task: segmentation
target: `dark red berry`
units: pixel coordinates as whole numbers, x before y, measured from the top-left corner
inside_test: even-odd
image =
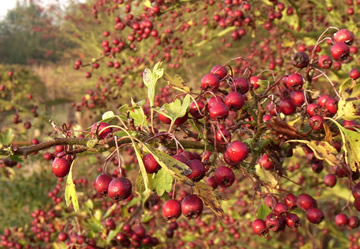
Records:
[[[308,210],[308,209],[317,207],[317,203],[315,199],[309,195],[307,194],[300,194],[297,198],[297,206],[298,206],[304,210]]]
[[[332,65],[332,60],[330,56],[326,55],[322,55],[322,57],[321,55],[318,61],[319,67],[324,68],[322,69],[327,69],[331,67]]]
[[[120,177],[118,178],[114,178],[110,183],[108,189],[108,193],[109,197],[115,200],[123,200],[127,198],[131,195],[132,191],[132,185],[130,181],[126,178],[124,177]]]
[[[349,219],[348,224],[351,229],[354,229],[359,227],[360,223],[360,221],[358,217],[356,216],[351,216]]]
[[[222,167],[218,167],[215,171],[215,180],[217,184],[218,185],[226,188],[231,186],[235,180],[235,175],[232,169],[228,167],[224,166],[220,166]]]
[[[210,90],[214,92],[219,88],[220,82],[219,78],[217,74],[210,73],[205,75],[204,75],[202,79],[201,80],[201,88],[205,90]]]
[[[161,167],[152,155],[153,154],[147,153],[149,154],[144,155],[143,160],[144,165],[146,170],[148,174],[156,173]]]
[[[325,176],[324,179],[324,184],[329,187],[331,187],[335,186],[335,185],[337,181],[337,180],[336,176],[333,174],[329,174]]]
[[[303,68],[307,66],[308,65],[310,60],[308,54],[304,52],[301,51],[296,53],[291,57],[291,60],[294,66],[299,68]]]
[[[320,209],[313,207],[308,209],[307,209],[306,213],[306,217],[310,223],[318,224],[324,219],[324,215],[322,211]]]
[[[111,134],[112,128],[105,128],[109,126],[109,124],[104,122],[100,122],[98,123],[94,123],[92,126],[91,130],[91,134],[95,134],[97,130],[97,136],[98,134],[99,138],[105,138],[110,132]]]
[[[275,232],[279,232],[284,230],[286,225],[285,220],[283,216],[278,216],[273,213],[271,213],[266,217],[265,222],[266,226],[270,231]]]
[[[268,232],[268,230],[266,226],[265,221],[261,219],[257,219],[252,222],[252,229],[254,233],[260,236],[263,236],[267,234]]]
[[[231,92],[226,96],[225,101],[225,103],[231,111],[232,110],[236,110],[234,111],[240,110],[243,106],[245,102],[245,100],[242,94],[238,92]]]
[[[244,94],[248,92],[249,90],[249,82],[245,79],[241,77],[237,78],[235,78],[233,84],[234,89],[239,91],[240,93]]]
[[[248,146],[245,144],[239,141],[235,141],[228,145],[228,146],[225,152],[225,153],[228,157],[233,163],[239,163],[245,159],[247,157],[248,153]]]
[[[194,219],[198,217],[202,212],[203,208],[203,203],[201,199],[196,195],[192,195],[194,194],[186,196],[183,200],[182,199],[181,206],[182,214],[186,217],[190,219]]]
[[[192,160],[189,160],[187,163],[187,164],[190,168],[192,171],[192,173],[186,176],[190,179],[194,181],[200,181],[204,176],[206,172],[206,170],[204,166],[200,160],[196,159]]]
[[[324,120],[321,116],[317,116],[316,114],[316,116],[312,116],[309,121],[310,126],[312,129],[318,131],[316,130],[321,130],[323,128]]]
[[[64,158],[55,158],[52,165],[52,170],[54,174],[58,177],[64,177],[69,173],[71,164],[70,166],[70,164],[69,161]]]
[[[217,65],[215,66],[211,69],[211,73],[214,74],[218,75],[219,79],[222,80],[228,73],[226,67],[221,65]]]
[[[290,99],[284,99],[280,101],[279,106],[281,112],[286,115],[290,115],[294,113],[296,108],[292,103]]]
[[[339,213],[341,214],[336,215],[335,220],[335,222],[338,227],[342,229],[345,228],[346,225],[348,224],[349,220],[347,216],[343,213]]]
[[[259,165],[265,169],[266,170],[272,170],[274,168],[274,164],[270,157],[266,154],[264,154],[259,160]]]
[[[215,102],[215,103],[210,106],[211,105],[208,105],[210,117],[213,120],[221,119],[225,119],[228,115],[229,114],[229,110],[226,104],[222,102]]]
[[[203,101],[197,99],[196,104],[193,102],[190,104],[189,111],[192,116],[198,119],[202,118],[204,116],[205,110],[205,105]]]
[[[350,31],[347,29],[340,29],[334,34],[334,38],[335,42],[343,42],[347,44],[347,45],[351,45],[353,42],[354,38],[354,34]]]
[[[331,48],[331,54],[335,60],[340,61],[344,61],[348,59],[350,51],[349,47],[343,42],[336,42]]]
[[[297,228],[300,224],[300,219],[296,214],[292,213],[287,213],[285,219],[286,223],[289,228]]]

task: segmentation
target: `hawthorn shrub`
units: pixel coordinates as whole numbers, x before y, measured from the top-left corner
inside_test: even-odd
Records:
[[[59,182],[48,195],[54,203],[32,212],[31,228],[6,228],[1,238],[2,246],[9,248],[152,248],[324,248],[358,248],[360,199],[359,166],[359,72],[357,68],[357,2],[349,1],[345,4],[291,1],[284,3],[275,0],[262,3],[236,0],[209,1],[111,1],[101,0],[90,6],[81,4],[83,13],[89,11],[101,26],[109,25],[101,33],[97,57],[89,60],[77,59],[73,66],[75,70],[83,70],[87,79],[97,76],[97,84],[80,101],[73,104],[75,110],[100,117],[86,128],[70,123],[58,124],[50,120],[51,133],[31,139],[32,146],[19,146],[17,134],[6,128],[0,136],[2,168],[14,167],[19,160],[25,165],[28,157],[42,157]],[[74,27],[86,27],[86,23],[73,17]],[[186,82],[180,74],[190,79]]]

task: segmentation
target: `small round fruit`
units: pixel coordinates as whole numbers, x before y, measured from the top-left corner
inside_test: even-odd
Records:
[[[147,153],[149,154],[144,155],[143,160],[144,165],[146,170],[148,174],[156,173],[161,167],[152,155],[153,154]]]
[[[306,217],[310,223],[318,224],[324,219],[324,215],[322,211],[320,209],[316,208],[309,208],[306,212]]]
[[[353,79],[353,80],[357,80],[360,76],[360,71],[357,69],[355,68],[351,70],[349,74],[349,77]]]
[[[217,184],[218,185],[226,188],[231,186],[235,180],[235,175],[232,169],[228,167],[224,166],[219,166],[215,171],[215,180]]]
[[[357,183],[357,184],[353,186],[352,191],[353,197],[356,199],[360,199],[360,183]]]
[[[235,78],[233,83],[233,87],[241,93],[244,94],[248,92],[249,90],[249,82],[245,79],[241,77],[237,78]]]
[[[205,90],[211,89],[210,90],[215,92],[219,88],[220,82],[218,75],[211,73],[204,75],[202,79],[201,80],[201,88]]]
[[[57,237],[59,241],[63,242],[67,240],[68,238],[68,234],[64,232],[61,232],[57,235],[59,236]]]
[[[347,29],[339,29],[334,35],[334,40],[337,42],[343,42],[348,45],[351,45],[353,42],[354,38],[354,34],[350,31]]]
[[[285,220],[283,216],[278,216],[273,213],[270,213],[270,214],[266,216],[265,221],[266,226],[270,231],[275,232],[279,232],[284,230],[286,225],[286,224]]]
[[[300,106],[304,104],[305,100],[305,96],[303,91],[299,90],[298,91],[294,91],[290,92],[290,97],[291,101],[294,106]]]
[[[321,55],[318,61],[319,68],[320,66],[323,69],[329,69],[332,65],[332,60],[330,56],[326,55]]]
[[[287,82],[286,80],[285,84],[288,89],[292,89],[294,88],[299,89],[303,86],[304,80],[301,74],[296,73],[292,73],[294,74],[290,74],[287,78]]]
[[[336,42],[331,48],[331,54],[334,59],[338,61],[344,61],[348,59],[350,51],[349,47],[343,42]]]
[[[219,186],[218,185],[215,179],[215,176],[211,176],[206,180],[206,184],[210,186],[214,189],[215,189]]]
[[[180,217],[181,213],[181,204],[178,200],[172,199],[170,199],[164,203],[162,209],[162,213],[165,218],[169,220],[171,219]]]
[[[55,158],[52,164],[52,170],[53,172],[56,176],[61,178],[66,176],[69,173],[70,169],[70,165],[69,161],[64,158]]]
[[[211,73],[214,74],[218,75],[219,79],[222,80],[228,73],[226,67],[221,65],[216,65],[211,69]]]
[[[111,134],[112,128],[105,128],[109,126],[109,124],[104,122],[100,122],[98,123],[94,123],[91,128],[91,134],[95,134],[96,130],[97,131],[99,138],[104,139],[110,132]]]
[[[101,174],[96,178],[95,183],[95,188],[98,193],[102,195],[106,195],[108,192],[108,188],[111,181],[112,181],[112,177],[109,175],[105,174]]]
[[[202,118],[205,112],[205,105],[203,101],[199,100],[197,100],[196,103],[194,102],[191,103],[189,109],[190,114],[194,117],[198,119]],[[199,111],[200,109],[200,113]]]
[[[292,115],[295,111],[296,108],[292,103],[290,99],[284,99],[280,101],[279,106],[281,112],[286,115]]]
[[[216,131],[216,136],[215,134],[216,141],[217,143],[225,145],[223,144],[225,144],[229,143],[231,139],[231,134],[226,128],[222,127]]]
[[[307,112],[309,116],[313,116],[318,114],[320,109],[320,106],[318,104],[314,103],[310,104],[307,107]]]
[[[308,209],[317,207],[317,203],[315,199],[309,195],[307,194],[300,194],[297,198],[297,206],[298,206],[304,210],[308,210]]]
[[[273,211],[275,215],[279,215],[277,216],[284,214],[288,212],[288,208],[286,204],[282,203],[277,203],[279,204],[275,204],[277,205],[275,206]]]
[[[316,130],[321,130],[323,128],[324,120],[321,116],[315,115],[317,116],[312,116],[309,121],[310,126],[312,129],[318,131]]]
[[[293,209],[297,207],[297,197],[293,194],[289,193],[289,195],[288,193],[284,199],[284,202],[287,206],[289,209]]]
[[[291,60],[294,66],[299,68],[303,68],[307,66],[308,65],[310,60],[308,54],[302,51],[295,53],[291,58]]]
[[[237,92],[231,92],[226,96],[225,101],[225,103],[228,107],[230,110],[234,110],[235,111],[240,110],[243,106],[245,102],[245,99],[241,93]]]
[[[358,217],[356,216],[351,216],[349,219],[348,224],[351,229],[354,229],[359,227],[360,223],[360,221]]]
[[[336,185],[337,179],[335,175],[333,174],[329,174],[325,176],[324,179],[324,184],[329,187],[334,187]]]
[[[181,205],[182,214],[186,217],[190,219],[194,219],[198,217],[202,212],[203,208],[203,203],[201,199],[196,195],[192,194],[187,196],[182,200]]]
[[[223,119],[227,118],[228,114],[229,114],[229,110],[226,104],[222,102],[215,102],[215,103],[210,106],[212,107],[209,107],[209,111],[210,117],[212,120]]]
[[[266,226],[265,221],[261,219],[257,219],[252,222],[252,229],[254,233],[260,236],[263,236],[267,234],[268,232],[268,230]]]
[[[300,219],[296,214],[292,213],[287,213],[285,219],[286,223],[289,228],[297,228],[300,224]]]
[[[326,102],[325,106],[329,113],[333,115],[337,113],[338,108],[338,104],[336,100],[333,98],[329,98]]]
[[[348,224],[349,220],[347,216],[343,213],[339,213],[341,214],[336,215],[335,220],[336,225],[340,228],[342,229]]]
[[[239,163],[245,159],[247,157],[249,150],[247,145],[239,141],[235,141],[228,145],[228,146],[225,152],[225,153],[228,157],[233,163]]]
[[[131,181],[124,177],[120,177],[118,178],[114,178],[110,183],[108,189],[108,193],[109,197],[115,200],[123,200],[127,198],[131,195],[132,191],[132,186]]]
[[[200,181],[204,176],[206,172],[206,170],[204,166],[200,160],[196,159],[192,160],[189,160],[187,163],[187,164],[190,168],[192,171],[193,172],[189,175],[187,175],[188,178],[194,181]]]
[[[265,169],[266,170],[272,170],[274,167],[273,161],[271,159],[267,154],[265,154],[260,158],[259,163],[259,165]]]

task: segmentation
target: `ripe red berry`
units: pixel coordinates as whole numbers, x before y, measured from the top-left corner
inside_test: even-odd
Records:
[[[318,61],[319,67],[324,68],[322,69],[327,69],[331,67],[332,65],[332,60],[330,56],[326,55],[322,55],[322,57],[321,55]]]
[[[224,166],[220,166],[222,167],[218,167],[215,171],[215,180],[217,184],[218,185],[226,188],[231,186],[235,180],[235,175],[232,169],[228,167]]]
[[[205,90],[209,90],[208,89],[214,92],[219,88],[220,82],[219,78],[217,74],[210,73],[205,75],[204,75],[202,79],[201,80],[201,88]]]
[[[202,118],[204,116],[205,110],[205,105],[203,101],[197,99],[196,104],[193,102],[190,104],[189,111],[192,116],[198,119]],[[197,103],[197,107],[196,105]],[[200,109],[200,113],[199,111]]]
[[[308,210],[308,209],[317,207],[317,203],[315,199],[309,195],[307,194],[300,194],[297,198],[297,206],[298,206],[304,210]]]
[[[221,119],[225,119],[228,115],[229,114],[229,110],[226,104],[222,102],[216,102],[212,104],[211,107],[208,104],[210,117],[213,120]]]
[[[310,115],[308,116],[313,116],[318,114],[320,110],[320,106],[318,104],[314,103],[310,104],[307,107],[307,113]]]
[[[243,106],[245,102],[245,99],[241,93],[237,92],[231,92],[226,96],[225,101],[225,103],[231,111],[232,110],[236,110],[234,111],[240,110]]]
[[[98,123],[94,123],[92,126],[91,130],[91,134],[95,134],[97,130],[97,135],[102,139],[106,137],[110,132],[111,134],[112,128],[105,128],[109,126],[109,124],[104,122],[100,122]]]
[[[271,213],[266,217],[265,221],[266,227],[271,231],[275,232],[279,232],[284,230],[286,225],[285,220],[283,216],[278,216],[273,213]]]
[[[249,90],[249,82],[245,79],[241,77],[237,78],[235,78],[233,84],[234,89],[238,91],[243,94],[247,93]]]
[[[232,162],[237,164],[244,160],[247,157],[248,153],[248,146],[245,144],[239,141],[235,141],[228,145],[228,146],[225,153]]]
[[[200,160],[196,159],[192,160],[189,160],[187,163],[187,164],[190,168],[192,171],[193,172],[189,175],[187,175],[188,178],[194,181],[200,181],[204,176],[206,172],[206,170],[204,166]]]
[[[156,173],[161,167],[152,155],[153,154],[147,153],[149,154],[144,155],[143,160],[144,165],[146,169],[147,173],[152,174],[152,173]]]
[[[353,42],[354,38],[354,34],[350,31],[347,29],[339,29],[334,35],[334,40],[337,42],[343,42],[347,44],[347,45],[351,45]]]
[[[289,209],[293,209],[296,208],[297,204],[296,205],[297,201],[297,197],[294,195],[290,193],[289,194],[288,193],[284,199],[285,204],[286,204]]]
[[[340,228],[342,229],[348,224],[349,220],[347,216],[343,213],[339,213],[341,214],[336,215],[335,220],[336,225]]]
[[[181,205],[179,201],[174,199],[169,199],[171,200],[166,201],[163,206],[162,209],[162,213],[165,218],[169,220],[170,219],[176,218],[180,217],[181,213]]]
[[[287,78],[287,82],[286,80],[285,84],[288,89],[300,89],[302,86],[304,82],[302,75],[297,73],[292,73],[294,74],[290,74]]]
[[[290,115],[294,113],[296,108],[292,103],[290,99],[284,99],[280,101],[279,106],[281,112],[286,115]]]
[[[273,211],[275,215],[279,215],[278,216],[288,212],[288,208],[286,204],[282,203],[277,203],[279,204],[275,204],[277,205],[275,206]]]
[[[322,211],[320,209],[313,207],[311,208],[309,208],[306,212],[306,216],[307,218],[311,223],[318,224],[324,219],[324,215]]]
[[[57,235],[59,236],[57,237],[59,241],[63,242],[67,240],[68,238],[68,234],[64,232],[61,232]]]
[[[303,104],[305,101],[305,96],[303,91],[299,90],[298,91],[294,91],[290,92],[290,97],[291,101],[294,106],[299,106],[303,105]]]
[[[351,70],[349,74],[349,77],[353,79],[353,80],[357,80],[360,76],[360,71],[357,69],[355,68]]]
[[[300,224],[300,219],[296,214],[292,213],[287,213],[285,219],[286,223],[289,228],[297,228]]]
[[[231,138],[231,134],[226,128],[222,127],[219,127],[221,128],[216,131],[215,139],[216,137],[216,142],[220,144],[226,144],[230,142]]]
[[[338,109],[338,105],[336,100],[332,98],[329,98],[326,102],[325,106],[327,110],[328,110],[330,114],[336,114]]]
[[[274,167],[274,165],[270,157],[266,154],[264,154],[259,160],[259,165],[265,169],[266,170],[272,170]]]
[[[114,178],[110,183],[108,189],[108,193],[109,197],[115,200],[123,200],[127,198],[131,195],[132,191],[132,185],[130,181],[126,178],[124,177],[120,177],[118,178]]]
[[[214,74],[218,75],[219,79],[222,80],[228,73],[226,67],[221,65],[217,65],[215,66],[211,69],[211,73]]]
[[[321,116],[319,116],[315,115],[310,118],[309,123],[312,129],[318,131],[316,130],[321,130],[323,128],[324,120]]]
[[[55,158],[52,165],[52,170],[54,174],[58,177],[64,177],[69,173],[71,164],[70,166],[70,164],[69,161],[64,158]]]
[[[336,176],[333,174],[329,174],[325,176],[324,179],[324,184],[329,187],[331,187],[335,186],[335,185],[337,181],[337,180]]]
[[[360,199],[360,183],[357,183],[357,184],[353,186],[352,191],[353,197],[356,199]]]
[[[198,217],[202,212],[203,208],[203,203],[201,199],[196,195],[192,194],[187,196],[182,200],[181,205],[182,214],[186,217],[190,219],[194,219]]]
[[[335,60],[339,61],[343,61],[347,59],[348,59],[350,51],[349,47],[343,42],[336,42],[331,48],[331,54]]]
[[[108,188],[111,181],[112,181],[112,177],[109,175],[105,174],[101,174],[96,178],[95,183],[95,188],[98,193],[102,195],[106,195],[108,192]]]
[[[214,189],[215,189],[219,186],[218,185],[215,179],[215,176],[211,176],[206,180],[206,184],[210,186]]]
[[[356,216],[351,216],[349,219],[348,224],[351,229],[354,229],[359,227],[360,223],[360,221],[358,217]]]
[[[268,232],[268,230],[266,226],[265,221],[261,219],[257,219],[252,222],[252,229],[254,233],[260,236],[263,236],[267,234]]]

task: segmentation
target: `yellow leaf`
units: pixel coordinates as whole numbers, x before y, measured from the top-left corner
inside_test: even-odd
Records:
[[[184,84],[184,80],[178,75],[177,74],[172,77],[169,74],[165,73],[164,74],[164,79],[169,82],[168,83],[171,87],[177,90],[183,92],[188,93],[190,92],[190,88]]]
[[[340,161],[336,156],[338,153],[336,149],[326,141],[317,141],[297,140],[290,140],[287,142],[297,142],[306,144],[309,148],[311,148],[314,153],[315,157],[321,160],[325,160],[329,165],[336,166],[340,165]]]

